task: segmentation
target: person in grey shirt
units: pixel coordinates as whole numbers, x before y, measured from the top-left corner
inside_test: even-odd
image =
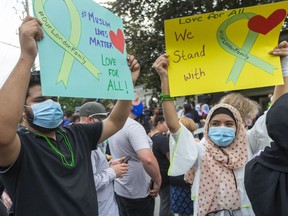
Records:
[[[118,206],[114,195],[114,188],[113,183],[116,178],[121,178],[128,170],[128,165],[120,162],[124,159],[124,157],[113,161],[109,164],[104,154],[99,147],[91,152],[91,159],[94,178],[95,185],[97,193],[98,201],[98,210],[99,216],[119,216]],[[102,104],[92,101],[94,102],[88,102],[81,106],[79,111],[80,117],[80,123],[84,124],[87,123],[91,123],[104,120],[107,116],[106,110]]]
[[[148,136],[143,126],[138,122],[134,120],[142,114],[143,108],[142,102],[137,97],[132,103],[133,106],[129,116],[122,130],[110,137],[108,140],[112,158],[116,158],[124,156],[132,156],[128,164],[129,168],[128,172],[121,178],[116,179],[114,183],[114,188],[119,209],[121,216],[131,215],[144,216],[154,216],[154,208],[155,202],[154,198],[158,195],[161,184],[161,177],[158,163],[152,151],[152,141]],[[154,183],[151,185],[149,191],[149,185],[151,178]]]

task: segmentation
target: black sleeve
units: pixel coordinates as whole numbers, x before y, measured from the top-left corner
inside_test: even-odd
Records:
[[[0,196],[2,194],[5,188],[1,178],[0,179]]]
[[[103,126],[102,122],[95,122],[97,123],[85,124],[73,124],[66,127],[66,129],[72,131],[72,133],[75,133],[75,137],[80,136],[82,140],[88,140],[88,144],[90,145],[91,150],[93,150],[97,148],[97,145],[102,133]]]

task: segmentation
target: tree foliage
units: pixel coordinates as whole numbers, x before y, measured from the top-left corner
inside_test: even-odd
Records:
[[[151,68],[152,65],[156,58],[165,51],[164,28],[164,20],[180,17],[225,10],[258,5],[263,4],[284,1],[282,0],[204,0],[144,0],[146,1],[138,0],[116,0],[118,1],[108,3],[112,11],[123,19],[126,37],[127,51],[141,59],[143,67],[141,77],[139,78],[139,82],[146,85],[146,87],[158,90],[160,89],[160,82],[159,78]]]
[[[83,98],[65,97],[59,97],[59,102],[61,105],[64,112],[64,113],[68,112],[72,112],[73,113],[77,111],[76,108],[78,108],[84,104],[85,103],[90,101],[94,101],[99,102],[105,107],[106,107],[110,104],[113,103],[113,100],[107,99],[103,99],[87,98]]]
[[[80,106],[84,103],[85,99],[79,98],[64,97],[60,97],[59,100],[59,102],[62,106],[63,111],[65,112],[69,111],[71,112],[75,112],[75,108]]]

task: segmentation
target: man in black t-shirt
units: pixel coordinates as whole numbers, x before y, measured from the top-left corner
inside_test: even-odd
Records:
[[[37,19],[27,16],[19,29],[19,34],[21,49],[21,55],[19,60],[9,77],[0,90],[0,99],[2,103],[0,107],[0,174],[3,179],[5,187],[13,202],[13,210],[16,216],[53,216],[91,216],[98,215],[97,200],[92,171],[90,155],[92,150],[96,148],[97,143],[102,142],[122,128],[129,114],[131,106],[131,101],[118,101],[110,115],[101,123],[82,125],[71,125],[66,128],[60,128],[64,116],[56,97],[50,97],[42,96],[39,74],[29,74],[37,53],[37,41],[43,40],[43,33],[40,27],[42,23]],[[129,56],[128,60],[131,71],[133,82],[137,80],[140,71],[140,67],[137,61],[133,56]],[[18,123],[22,116],[24,107],[29,130],[22,130],[16,133]]]

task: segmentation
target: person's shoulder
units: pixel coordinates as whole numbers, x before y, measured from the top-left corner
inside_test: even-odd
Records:
[[[126,122],[124,126],[125,127],[140,128],[138,127],[144,128],[139,122],[129,117]]]
[[[91,128],[100,127],[98,128],[102,127],[103,123],[104,122],[95,122],[97,123],[85,124],[73,124],[75,123],[70,124],[65,127],[58,127],[62,130],[67,132],[68,131],[84,130],[89,130]]]
[[[134,119],[133,119],[129,117],[128,116],[126,123],[133,124],[141,124],[139,122]]]
[[[169,140],[169,137],[164,134],[163,135],[160,131],[159,133],[157,133],[150,137],[152,141],[164,141]]]
[[[22,129],[16,131],[18,132],[16,132],[20,139],[21,143],[22,144],[28,142],[33,139],[33,140],[37,138],[35,137],[38,136],[34,133],[30,131],[26,128],[22,128]]]

